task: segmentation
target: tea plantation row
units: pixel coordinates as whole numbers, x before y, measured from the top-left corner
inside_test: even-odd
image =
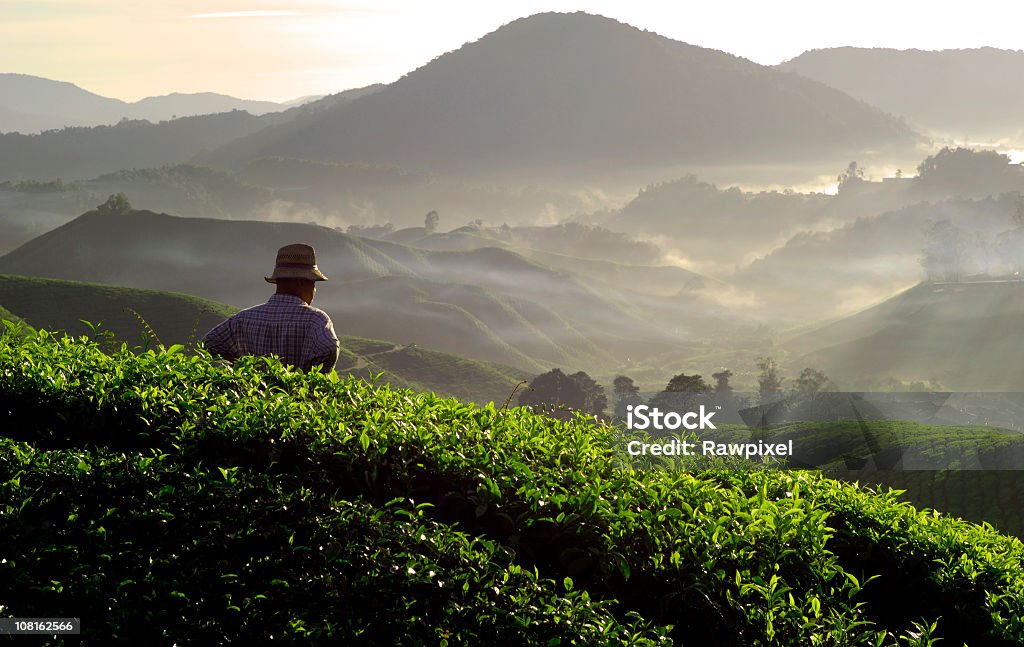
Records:
[[[633,470],[617,467],[615,430],[578,420],[566,424],[521,410],[503,411],[326,376],[286,371],[273,359],[246,358],[229,367],[173,348],[135,355],[126,348],[105,353],[90,341],[6,333],[0,345],[0,582],[0,613],[10,616],[79,615],[94,638],[162,643],[229,642],[250,638],[302,639],[309,635],[362,644],[481,643],[559,644],[818,645],[930,644],[1015,645],[1024,643],[1024,545],[987,528],[911,508],[891,493],[876,494],[806,472]]]

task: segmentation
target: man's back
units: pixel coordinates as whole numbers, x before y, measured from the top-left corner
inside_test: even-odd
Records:
[[[273,294],[266,303],[243,310],[212,329],[204,338],[204,344],[211,353],[233,360],[243,355],[276,355],[285,363],[308,371],[314,366],[321,366],[324,372],[332,371],[339,355],[339,343],[329,316],[321,310],[310,306],[300,297],[288,294]]]

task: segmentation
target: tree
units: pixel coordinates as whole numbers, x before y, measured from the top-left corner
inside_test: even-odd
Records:
[[[628,412],[627,408],[631,405],[635,406],[642,404],[643,400],[639,395],[639,389],[631,378],[620,375],[613,380],[613,403],[614,417],[617,421],[626,419]]]
[[[808,394],[835,391],[837,387],[822,371],[811,368],[804,368],[800,375],[795,381],[792,389],[794,394]]]
[[[394,231],[394,225],[389,222],[379,225],[362,225],[354,224],[347,227],[346,232],[352,235],[368,238],[383,238]]]
[[[650,401],[651,406],[663,409],[677,411],[690,410],[704,400],[699,394],[706,394],[711,390],[700,374],[688,375],[681,373],[672,377],[663,391],[656,394]]]
[[[433,233],[436,229],[440,219],[438,212],[433,210],[426,214],[425,219],[425,228],[428,233]]]
[[[858,185],[864,181],[865,176],[863,168],[859,167],[857,161],[851,161],[848,166],[837,178],[838,186],[837,190],[841,193],[844,189],[848,189]]]
[[[985,150],[978,151],[968,148],[958,147],[954,149],[945,147],[934,155],[927,157],[917,168],[920,180],[925,183],[944,185],[950,188],[972,187],[977,184],[989,183],[994,179],[1019,171],[1019,167],[1011,166],[1009,156],[995,151]]]
[[[519,405],[531,407],[557,418],[568,419],[575,410],[590,415],[602,415],[607,405],[607,400],[603,388],[582,371],[569,375],[556,368],[548,372],[538,376],[530,383],[528,390],[523,392],[519,398]]]
[[[631,378],[620,375],[613,380],[613,392],[617,395],[625,395],[638,393],[639,389]]]
[[[132,211],[132,206],[128,200],[125,193],[120,192],[116,194],[111,194],[105,202],[97,206],[97,210],[103,213],[122,214]]]
[[[756,365],[761,372],[758,378],[759,388],[759,392],[763,400],[775,400],[782,392],[782,383],[783,379],[779,377],[777,364],[774,358],[770,357],[761,357],[757,360]]]
[[[602,387],[587,374],[583,370],[568,376],[579,386],[584,398],[583,406],[579,409],[586,413],[602,417],[607,406],[607,398]]]
[[[664,390],[666,392],[695,392],[700,393],[707,392],[711,389],[704,381],[702,376],[698,374],[688,376],[684,372],[672,377]]]
[[[732,393],[733,390],[729,382],[729,381],[733,374],[730,370],[726,369],[725,370],[712,374],[712,377],[716,382],[714,389],[715,392],[721,394],[727,394]]]

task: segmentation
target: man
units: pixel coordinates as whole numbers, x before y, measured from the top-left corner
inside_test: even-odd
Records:
[[[276,292],[266,303],[243,310],[215,327],[204,336],[203,343],[209,352],[233,361],[243,355],[277,355],[284,364],[294,366],[308,372],[315,366],[324,373],[332,372],[339,356],[339,343],[330,318],[324,311],[310,306],[316,291],[316,282],[328,280],[317,266],[314,248],[304,244],[290,244],[279,249],[273,273],[266,281],[276,285]]]

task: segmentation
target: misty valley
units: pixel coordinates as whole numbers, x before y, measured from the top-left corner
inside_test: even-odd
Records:
[[[351,222],[361,216],[337,204],[375,205],[387,189],[325,179],[305,189],[251,183],[232,171],[181,164],[78,181],[7,180],[0,190],[6,252],[0,259],[2,273],[183,293],[241,309],[266,298],[258,274],[282,240],[305,240],[317,248],[324,271],[335,278],[316,297],[344,334],[430,349],[536,374],[555,368],[587,372],[608,387],[617,375],[628,375],[646,390],[659,390],[674,374],[731,371],[735,388],[757,390],[757,357],[772,356],[791,379],[810,366],[846,390],[900,390],[926,384],[931,390],[1019,390],[1024,384],[1017,330],[1022,308],[1020,279],[1024,173],[1003,154],[947,147],[921,161],[918,176],[868,180],[855,162],[840,170],[835,194],[722,188],[691,175],[646,186],[616,208],[585,206],[599,190],[576,196],[565,189],[474,184],[433,179],[413,181],[387,221]],[[96,209],[105,195],[128,195],[129,209]],[[30,320],[29,306],[6,294],[3,307]],[[319,171],[343,179],[352,166],[317,164]],[[544,192],[560,196],[565,206],[534,206]],[[83,313],[68,312],[58,327],[76,326]],[[471,194],[459,208],[427,208],[459,201],[460,191]],[[163,314],[144,315],[158,332]],[[486,399],[503,401],[505,393],[493,392]]]

